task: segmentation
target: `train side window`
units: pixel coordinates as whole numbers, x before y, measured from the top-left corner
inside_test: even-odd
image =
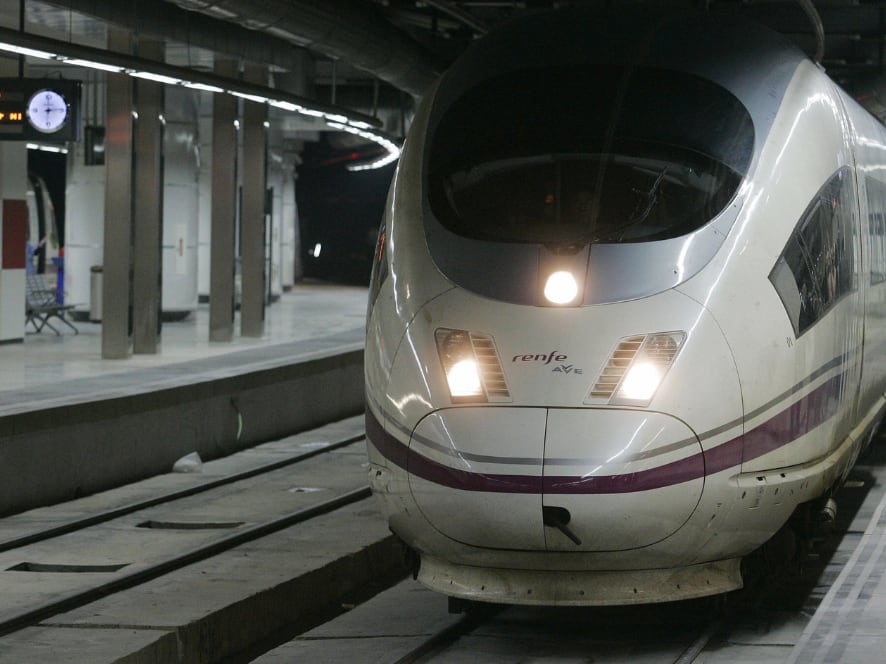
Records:
[[[807,208],[769,277],[778,292],[798,337],[820,319],[846,294],[854,289],[856,268],[853,234],[856,225],[856,209],[850,169],[844,167],[828,180]]]
[[[867,176],[866,181],[866,188],[868,208],[869,230],[871,242],[871,258],[870,281],[872,286],[886,281],[886,184]]]

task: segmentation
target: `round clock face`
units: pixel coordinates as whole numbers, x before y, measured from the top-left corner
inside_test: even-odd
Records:
[[[27,104],[27,114],[28,120],[32,127],[38,131],[45,133],[51,133],[56,131],[65,123],[68,113],[68,105],[63,96],[52,90],[44,89],[38,91],[32,95]]]

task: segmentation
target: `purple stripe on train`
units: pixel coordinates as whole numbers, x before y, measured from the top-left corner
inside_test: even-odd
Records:
[[[415,452],[410,453],[408,447],[386,431],[368,409],[366,413],[366,436],[385,458],[417,477],[454,489],[499,493],[552,494],[613,494],[653,490],[689,481],[729,469],[778,449],[811,431],[835,415],[839,407],[843,378],[842,374],[831,378],[784,410],[747,432],[706,451],[656,467],[632,473],[596,476],[556,476],[497,474],[464,471],[437,462]]]

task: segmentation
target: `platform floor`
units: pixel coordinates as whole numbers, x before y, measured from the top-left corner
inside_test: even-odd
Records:
[[[274,354],[275,347],[280,353],[309,352],[318,341],[336,339],[342,344],[362,342],[367,292],[365,288],[313,282],[299,284],[266,309],[265,333],[261,338],[245,337],[239,335],[239,313],[235,315],[233,340],[229,342],[209,342],[209,304],[202,304],[184,321],[163,323],[159,354],[136,354],[121,360],[105,360],[101,358],[101,323],[75,322],[79,335],[63,325],[57,325],[62,334],[58,335],[47,329],[35,334],[29,324],[23,343],[0,344],[0,416],[58,399],[119,390],[144,385],[148,377],[173,376],[172,366],[194,368],[194,360],[200,360],[200,370],[222,369],[234,359],[250,356],[255,359]]]

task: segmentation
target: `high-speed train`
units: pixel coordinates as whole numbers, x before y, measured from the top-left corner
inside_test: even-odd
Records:
[[[59,254],[59,238],[54,206],[46,184],[42,177],[29,173],[28,178],[26,202],[28,210],[28,223],[26,235],[26,241],[38,250],[35,254],[32,264],[36,273],[43,273],[57,269],[53,265]]]
[[[393,532],[418,556],[417,580],[455,599],[517,604],[596,605],[667,601],[723,593],[743,586],[741,561],[792,524],[814,521],[873,436],[886,404],[886,130],[800,51],[764,27],[692,13],[660,19],[598,18],[579,10],[561,10],[520,19],[476,42],[422,100],[390,190],[370,288],[365,363],[370,480]]]

